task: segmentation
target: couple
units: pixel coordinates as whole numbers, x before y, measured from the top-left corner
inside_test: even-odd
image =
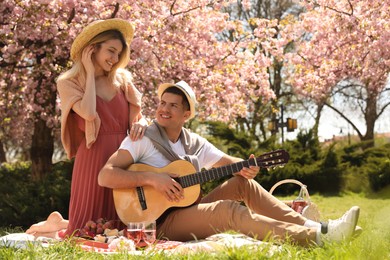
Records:
[[[313,245],[321,245],[326,241],[335,241],[339,242],[353,236],[359,216],[360,207],[354,206],[345,213],[341,218],[324,223],[319,223],[305,218],[273,196],[254,180],[259,171],[259,167],[255,165],[243,168],[226,181],[205,196],[197,203],[188,207],[171,210],[158,219],[157,233],[171,240],[186,241],[196,238],[202,239],[219,232],[233,230],[261,240],[269,238],[278,241],[287,241],[304,246]],[[163,200],[178,201],[183,199],[183,189],[179,183],[174,180],[175,174],[134,171],[127,170],[133,163],[141,163],[161,168],[178,159],[186,159],[191,161],[197,169],[217,167],[242,161],[242,159],[230,156],[222,152],[205,139],[183,127],[185,122],[195,116],[196,97],[193,91],[186,82],[182,81],[175,84],[163,84],[159,86],[158,91],[159,103],[157,107],[155,121],[147,129],[143,138],[132,140],[130,136],[125,137],[119,148],[108,160],[99,173],[98,178],[99,185],[110,189],[125,188],[133,188],[141,186],[151,186],[161,194]],[[50,230],[55,232],[66,227],[66,222],[57,212],[47,220],[29,228],[38,231]]]

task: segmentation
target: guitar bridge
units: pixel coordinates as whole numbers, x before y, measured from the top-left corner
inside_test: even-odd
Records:
[[[143,188],[141,187],[137,187],[136,190],[137,190],[138,198],[142,210],[146,210],[147,208],[146,200]]]

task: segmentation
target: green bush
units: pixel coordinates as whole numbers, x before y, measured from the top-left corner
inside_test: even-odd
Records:
[[[377,172],[373,171],[368,174],[368,177],[373,191],[378,191],[383,188],[390,184],[390,160],[388,160],[382,164]]]
[[[271,171],[266,174],[259,174],[256,179],[265,189],[270,190],[273,185],[282,180],[289,179],[297,180],[307,186],[309,193],[336,194],[340,192],[341,182],[341,171],[337,168],[323,168],[318,164],[307,165],[303,166],[294,162],[291,162],[283,168]],[[289,195],[297,193],[299,191],[299,187],[295,184],[286,184],[279,187],[274,192],[279,195]]]
[[[365,143],[363,142],[348,146],[343,148],[340,156],[342,160],[344,181],[343,189],[355,192],[377,191],[385,187],[390,184],[390,168],[389,164],[390,156],[390,144],[382,145],[378,147],[371,147],[367,149]]]
[[[22,162],[13,164],[3,163],[0,167],[0,188],[2,195],[0,198],[0,221],[3,227],[15,227],[19,226],[24,228],[29,226],[33,223],[40,221],[46,218],[52,211],[57,210],[67,218],[70,193],[71,170],[72,172],[73,162],[62,162],[56,163],[53,167],[53,172],[46,174],[44,179],[40,181],[32,181],[30,170],[30,163]]]
[[[342,190],[346,191],[350,191],[356,193],[366,193],[371,191],[370,185],[370,181],[368,177],[369,173],[365,170],[369,170],[368,168],[364,168],[355,166],[350,166],[345,168],[342,175],[343,179],[342,188]]]
[[[305,133],[301,132],[297,135],[297,139],[293,141],[289,141],[284,144],[282,149],[284,149],[288,151],[290,155],[290,161],[282,168],[271,171],[266,175],[260,174],[256,179],[268,190],[276,183],[281,180],[288,179],[295,179],[306,185],[310,193],[336,194],[340,192],[341,185],[342,181],[341,172],[338,156],[333,145],[326,149],[321,147],[319,142],[315,138],[311,130]],[[299,191],[299,188],[296,184],[288,185],[287,184],[277,188],[276,193],[280,195],[290,195]]]

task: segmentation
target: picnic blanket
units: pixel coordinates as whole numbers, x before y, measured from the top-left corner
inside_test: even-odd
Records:
[[[273,244],[257,240],[242,234],[237,234],[222,233],[213,235],[203,240],[197,240],[186,242],[159,240],[152,246],[141,250],[136,248],[131,244],[132,242],[123,237],[117,238],[128,243],[128,247],[126,249],[129,254],[134,254],[136,255],[145,253],[149,254],[155,252],[159,252],[163,251],[167,253],[176,254],[187,254],[205,251],[210,252],[217,252],[222,250],[226,250],[227,247],[239,247],[244,246],[263,247],[267,249],[267,256],[271,256],[276,252],[281,250],[281,247]],[[25,249],[31,246],[39,246],[48,247],[54,242],[58,242],[58,240],[42,237],[35,238],[34,236],[24,233],[13,233],[0,237],[0,247],[13,247]],[[113,245],[115,240],[109,244],[90,240],[83,240],[81,239],[76,241],[83,250],[97,252],[105,254],[114,254],[119,252],[119,250],[124,250]]]

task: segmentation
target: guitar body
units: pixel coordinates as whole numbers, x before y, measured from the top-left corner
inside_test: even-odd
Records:
[[[178,202],[174,201],[168,201],[165,196],[150,186],[146,186],[142,187],[143,190],[147,208],[142,210],[142,208],[136,188],[126,189],[114,189],[113,192],[114,201],[117,213],[119,217],[124,224],[131,222],[151,221],[155,220],[162,215],[164,211],[171,207],[184,207],[193,204],[199,196],[200,192],[200,184],[184,188],[184,198]],[[147,164],[132,164],[129,168],[130,171],[148,171],[157,173],[174,173],[179,175],[179,177],[191,174],[196,172],[196,170],[190,162],[182,160],[178,160],[173,162],[162,168],[158,168],[146,165]]]

